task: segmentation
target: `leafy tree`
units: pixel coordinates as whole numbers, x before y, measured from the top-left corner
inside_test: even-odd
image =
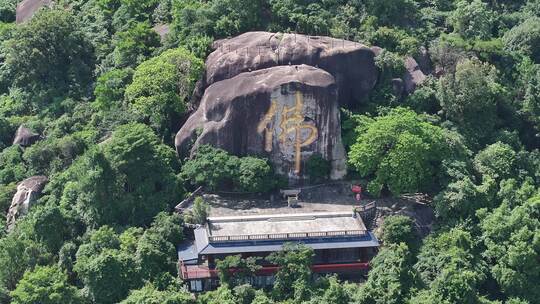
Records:
[[[391,244],[380,251],[376,257],[371,261],[372,267],[369,277],[365,284],[361,286],[354,297],[356,303],[404,303],[407,298],[410,289],[413,285],[414,281],[414,274],[411,268],[412,263],[410,251],[404,243],[398,244]]]
[[[49,263],[51,258],[50,254],[45,247],[29,238],[27,236],[26,232],[19,228],[19,223],[15,228],[15,230],[11,232],[5,237],[0,239],[0,262],[2,266],[0,269],[0,285],[6,290],[13,290],[26,271],[31,269],[40,264],[44,264]]]
[[[244,283],[248,279],[254,275],[257,270],[262,267],[256,264],[257,258],[254,257],[242,258],[241,255],[232,255],[224,258],[224,259],[216,261],[216,267],[221,284],[225,284],[231,287]],[[232,268],[235,272],[230,272]]]
[[[27,23],[17,28],[13,38],[7,42],[5,58],[5,66],[13,86],[23,89],[37,106],[50,104],[54,98],[61,96],[78,96],[85,95],[92,78],[92,73],[94,62],[93,49],[79,28],[76,19],[66,10],[41,10]]]
[[[139,115],[157,131],[161,134],[165,134],[165,138],[169,141],[169,136],[175,128],[176,120],[180,114],[183,114],[186,109],[188,100],[195,86],[195,82],[199,79],[203,68],[203,62],[187,51],[183,49],[173,49],[165,52],[159,56],[146,61],[138,66],[133,77],[133,82],[126,88],[125,97],[133,111]]]
[[[171,215],[161,212],[155,218],[150,228],[145,231],[138,241],[136,248],[136,258],[141,267],[141,273],[144,279],[150,279],[155,278],[164,273],[168,273],[176,276],[177,264],[177,255],[176,246],[183,240],[182,227],[182,222],[180,216],[176,214]]]
[[[410,110],[399,108],[390,111],[387,115],[378,117],[368,121],[363,125],[357,127],[358,136],[349,153],[349,162],[362,176],[373,177],[372,181],[368,184],[368,190],[377,196],[385,186],[395,195],[402,193],[434,189],[437,185],[436,177],[442,159],[456,157],[464,154],[464,147],[441,128],[431,124]]]
[[[540,238],[540,196],[535,196],[514,207],[508,202],[503,202],[500,207],[490,212],[484,209],[478,213],[481,219],[482,239],[487,249],[484,254],[491,266],[491,273],[505,294],[510,297],[520,297],[534,304],[540,295],[538,289],[534,288],[540,280],[540,266],[537,262],[540,256],[540,248],[539,244]]]
[[[214,148],[208,145],[202,145],[197,150],[194,156],[183,165],[182,170],[182,175],[184,180],[188,181],[193,185],[202,185],[209,188],[211,190],[227,187],[235,176],[238,165],[238,158],[234,156],[230,156],[227,152],[221,149]]]
[[[132,254],[120,250],[120,241],[117,234],[109,227],[103,226],[98,230],[90,234],[90,241],[80,246],[76,255],[76,262],[74,266],[74,270],[87,289],[92,300],[98,303],[115,303],[125,298],[131,289],[136,288],[141,284],[140,274],[140,270],[134,256]]]
[[[273,169],[266,159],[247,156],[240,158],[236,175],[234,181],[235,184],[240,191],[247,192],[266,192],[272,189],[275,185],[273,177]]]
[[[426,288],[426,290],[421,291],[412,298],[411,302],[432,303],[478,303],[479,296],[478,291],[480,285],[485,278],[484,272],[485,268],[480,256],[475,255],[476,251],[474,242],[470,233],[459,228],[455,228],[447,232],[428,238],[421,250],[418,256],[418,262],[413,266]]]
[[[136,66],[152,56],[152,55],[160,45],[160,37],[151,27],[147,22],[138,22],[126,30],[116,33],[114,40],[115,47],[112,55],[115,66],[121,68]]]
[[[202,224],[206,223],[208,217],[210,212],[210,206],[206,203],[202,197],[196,197],[194,201],[193,206],[191,212],[188,212],[185,217],[187,222],[195,224]]]
[[[62,303],[71,304],[77,304],[83,302],[76,287],[69,284],[67,275],[61,271],[57,266],[38,266],[31,271],[27,271],[17,285],[16,289],[11,292],[12,303],[17,304],[31,304],[35,303],[50,304]]]
[[[497,120],[497,103],[500,95],[504,92],[501,86],[498,82],[497,70],[492,66],[474,59],[462,61],[457,64],[455,75],[447,75],[441,78],[439,82],[438,96],[446,118],[455,123],[463,134],[474,143],[482,143],[486,141],[492,133],[495,127]]]
[[[517,51],[531,57],[536,63],[540,63],[540,17],[532,17],[527,19],[520,24],[514,27],[503,36],[503,41],[506,49],[510,51]]]
[[[268,261],[278,266],[279,269],[275,276],[275,280],[272,292],[272,297],[277,300],[293,299],[296,301],[306,300],[309,296],[309,292],[311,272],[310,266],[311,266],[314,253],[313,249],[301,244],[286,243],[283,247],[281,251],[271,253],[267,258]]]
[[[119,106],[124,96],[126,86],[130,83],[133,71],[130,69],[115,69],[105,73],[98,77],[94,93],[96,97],[94,102],[100,109],[107,109],[115,106]]]
[[[17,182],[23,180],[27,175],[27,169],[23,161],[22,156],[23,151],[21,147],[17,145],[15,145],[5,149],[0,152],[0,183],[7,184],[13,182]]]
[[[273,21],[278,28],[283,27],[287,30],[292,31],[297,31],[302,33],[319,34],[327,34],[329,31],[331,26],[330,22],[332,16],[329,10],[325,9],[324,4],[317,1],[293,0],[271,0],[270,3],[273,16],[276,20]]]
[[[394,216],[390,216],[385,218],[382,229],[383,229],[382,239],[385,245],[394,244],[404,243],[411,247],[415,246],[417,241],[417,237],[416,232],[414,226],[414,220],[408,216],[400,215],[396,215]]]
[[[145,286],[139,289],[131,291],[130,295],[127,298],[120,302],[120,304],[160,304],[164,303],[171,304],[194,304],[195,302],[190,294],[180,289],[176,290],[158,290],[154,285],[150,284],[146,284]]]
[[[456,222],[475,215],[476,210],[492,205],[493,198],[496,186],[495,182],[491,179],[485,180],[483,184],[477,186],[469,176],[465,176],[448,184],[446,188],[434,197],[435,214],[443,221],[447,223]]]
[[[366,9],[369,14],[376,17],[379,23],[383,25],[405,25],[413,23],[418,13],[417,2],[410,0],[384,0],[380,1],[370,0],[366,4]]]
[[[255,296],[252,302],[252,304],[271,304],[275,303],[261,290],[258,290],[255,292]]]
[[[0,4],[0,22],[8,23],[10,22],[14,22],[15,20],[16,7],[19,1],[17,0],[5,0],[7,1],[2,1]]]
[[[474,162],[475,169],[482,175],[498,181],[512,177],[517,175],[517,159],[516,152],[509,145],[498,142],[488,146],[483,150],[478,153],[475,157]]]
[[[486,39],[491,38],[494,21],[494,17],[492,12],[489,8],[487,4],[480,0],[466,1],[468,0],[461,0],[456,3],[456,8],[452,13],[449,20],[454,29],[455,32],[467,39]]]
[[[213,304],[237,304],[239,299],[234,295],[232,290],[225,285],[218,287],[217,290],[204,293],[201,297],[198,298],[198,303]]]
[[[153,217],[175,201],[179,193],[179,184],[174,172],[177,166],[175,153],[172,149],[160,143],[156,136],[147,126],[140,124],[127,124],[119,127],[106,142],[92,149],[79,158],[70,169],[51,181],[50,191],[53,197],[60,198],[60,202],[64,209],[70,210],[87,225],[91,227],[106,224],[124,224],[141,225],[150,222]]]

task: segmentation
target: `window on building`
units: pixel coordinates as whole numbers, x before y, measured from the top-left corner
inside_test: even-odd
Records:
[[[192,291],[196,291],[198,292],[203,290],[202,281],[203,280],[193,280],[191,281],[190,282],[190,290]]]

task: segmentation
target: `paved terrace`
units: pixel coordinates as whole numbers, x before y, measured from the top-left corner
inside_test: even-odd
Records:
[[[366,233],[366,227],[359,216],[354,217],[352,211],[345,212],[306,213],[298,214],[263,215],[235,217],[210,217],[208,220],[208,234],[211,239],[222,240],[227,240],[227,238],[240,239],[244,236],[258,236],[262,239],[273,238],[273,239],[295,237],[321,237],[355,235],[361,235]]]

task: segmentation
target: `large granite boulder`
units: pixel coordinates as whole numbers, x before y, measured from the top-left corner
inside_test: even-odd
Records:
[[[9,231],[14,227],[16,220],[27,213],[31,206],[35,204],[48,180],[46,176],[34,176],[26,179],[19,183],[17,187],[17,191],[14,196],[7,215],[7,227]]]
[[[409,94],[413,93],[417,86],[421,85],[426,79],[426,75],[422,71],[419,65],[415,59],[411,57],[407,57],[405,60],[405,65],[406,71],[403,77],[405,94]]]
[[[18,24],[23,23],[31,19],[38,10],[43,7],[49,7],[53,5],[53,0],[23,0],[17,5],[16,12],[16,23]]]
[[[277,172],[289,176],[289,180],[297,180],[305,177],[303,166],[311,154],[318,153],[331,163],[331,177],[335,179],[343,177],[346,172],[345,155],[340,133],[340,118],[337,88],[334,77],[322,69],[305,65],[286,65],[242,73],[228,79],[215,82],[207,88],[197,111],[192,114],[176,136],[175,144],[180,155],[187,156],[202,144],[210,144],[236,155],[256,155],[268,157]]]
[[[233,38],[217,41],[214,45],[215,51],[208,56],[206,63],[205,87],[219,81],[231,78],[241,73],[282,65],[292,65],[305,64],[320,68],[328,72],[334,76],[337,86],[339,102],[341,106],[349,107],[362,102],[375,85],[378,77],[378,72],[374,61],[375,51],[359,43],[327,37],[265,32],[248,32]]]
[[[26,147],[30,146],[40,139],[40,135],[33,132],[29,129],[25,127],[22,125],[20,125],[17,130],[14,137],[13,144],[17,144],[21,146]]]

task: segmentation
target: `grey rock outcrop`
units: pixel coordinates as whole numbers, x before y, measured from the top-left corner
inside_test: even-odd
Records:
[[[22,125],[20,125],[17,130],[14,137],[13,144],[17,144],[21,146],[26,147],[30,146],[40,139],[40,135],[33,132],[29,129],[25,127]]]
[[[17,191],[14,196],[7,215],[7,227],[10,231],[14,226],[17,219],[24,215],[28,213],[29,209],[35,204],[48,180],[46,176],[33,176],[26,179],[19,183],[17,187]]]
[[[31,19],[38,10],[43,7],[49,7],[53,5],[53,1],[49,0],[23,0],[17,5],[16,12],[16,23],[18,24],[23,23]]]
[[[328,72],[334,76],[337,87],[340,106],[352,106],[363,101],[376,84],[378,72],[374,62],[375,51],[359,43],[327,37],[265,32],[248,32],[233,38],[217,41],[214,45],[215,51],[208,56],[206,63],[206,73],[205,82],[206,86],[225,79],[231,78],[241,73],[282,65],[293,65],[304,64],[320,68]]]
[[[417,86],[421,85],[426,79],[426,75],[423,73],[415,59],[411,57],[407,57],[405,60],[405,65],[406,71],[403,77],[404,85],[405,94],[409,94],[413,93]]]
[[[341,140],[337,87],[334,77],[324,70],[306,65],[288,65],[268,68],[250,72],[241,73],[231,78],[213,83],[207,88],[196,112],[192,114],[176,136],[175,144],[180,155],[186,156],[202,144],[209,144],[240,156],[253,154],[268,157],[277,172],[289,176],[290,181],[305,177],[303,166],[311,154],[318,153],[331,162],[331,177],[335,179],[342,178],[346,171],[345,153]]]

